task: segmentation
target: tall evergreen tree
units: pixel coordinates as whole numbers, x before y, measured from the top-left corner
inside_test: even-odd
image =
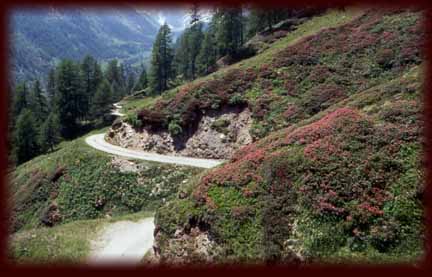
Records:
[[[13,109],[15,117],[18,117],[22,110],[23,110],[29,106],[28,103],[28,91],[27,86],[25,82],[22,82],[17,85],[15,89],[14,98]]]
[[[83,93],[80,99],[80,105],[81,117],[84,118],[88,115],[90,102],[92,95],[96,90],[96,86],[94,78],[95,72],[95,60],[91,55],[86,55],[83,60],[80,66],[82,77],[82,85]]]
[[[56,73],[55,68],[52,68],[49,72],[48,76],[47,85],[47,93],[49,106],[52,108],[54,104],[55,100],[56,86]]]
[[[80,97],[82,97],[82,89],[79,68],[75,63],[69,60],[62,60],[58,68],[56,99],[55,112],[58,114],[61,125],[61,136],[68,139],[73,137],[78,130],[79,126],[78,120],[81,115],[80,106]]]
[[[120,84],[120,78],[121,80],[119,67],[118,62],[118,60],[114,59],[113,58],[108,64],[105,75],[110,84],[114,83],[112,82],[118,82],[116,83]]]
[[[23,109],[17,119],[16,128],[14,135],[15,157],[16,155],[17,163],[20,164],[29,160],[39,154],[39,147],[37,142],[38,134],[35,124],[34,120],[34,116],[30,109]]]
[[[243,17],[242,8],[233,8],[220,8],[216,13],[214,18],[216,21],[217,28],[216,33],[216,39],[218,47],[218,52],[219,56],[226,56],[224,55],[234,56],[239,50],[243,43]]]
[[[172,68],[173,54],[171,34],[171,31],[168,25],[166,23],[162,25],[158,33],[155,41],[153,45],[152,54],[149,84],[152,92],[158,94],[168,89],[168,81],[172,78],[173,72]]]
[[[143,68],[134,89],[136,91],[140,91],[146,89],[148,85],[148,81],[146,69],[144,68]]]
[[[247,19],[247,37],[249,38],[253,37],[257,33],[266,30],[272,31],[274,25],[282,20],[289,18],[292,14],[293,10],[287,9],[270,9],[258,8],[256,7],[251,9],[250,13]]]
[[[92,107],[91,109],[93,118],[97,120],[103,120],[104,115],[109,113],[111,108],[113,91],[112,93],[112,91],[111,86],[108,81],[109,80],[104,79],[94,95],[92,101]]]
[[[39,139],[39,143],[40,147],[43,152],[47,152],[48,150],[52,151],[55,145],[59,143],[61,139],[60,134],[60,124],[59,119],[57,114],[53,112],[51,112],[44,123],[41,125]]]
[[[94,69],[94,77],[93,75],[94,83],[92,89],[93,89],[93,93],[94,93],[102,82],[104,78],[104,76],[100,65],[95,59],[93,67]]]
[[[132,72],[131,71],[128,75],[127,80],[127,86],[126,90],[127,94],[132,94],[135,86],[135,74]]]
[[[48,115],[48,106],[47,101],[44,95],[43,94],[39,80],[36,80],[33,85],[33,87],[30,94],[29,101],[29,107],[32,111],[35,117],[35,122],[39,125],[43,123],[47,117]]]
[[[173,61],[174,65],[175,75],[179,76],[184,79],[189,79],[188,73],[189,69],[188,55],[187,50],[188,52],[188,40],[187,36],[189,35],[188,30],[187,28],[181,35],[177,38],[175,46],[175,53]]]
[[[190,33],[188,37],[188,56],[190,67],[190,75],[191,79],[195,79],[196,78],[197,70],[197,58],[199,54],[203,39],[204,39],[204,35],[202,31],[202,23],[196,20],[190,28]]]
[[[201,48],[201,46],[204,36],[202,29],[202,23],[198,21],[194,21],[194,22],[191,26],[187,28],[179,38],[176,47],[175,55],[174,59],[175,61],[176,73],[180,75],[187,80],[191,80],[196,78],[197,72],[197,58]],[[195,20],[199,20],[199,18],[195,18]]]
[[[119,84],[122,88],[126,88],[126,72],[125,67],[123,63],[121,63],[119,67]]]
[[[197,57],[197,66],[198,74],[202,76],[211,73],[214,69],[216,64],[217,56],[217,51],[215,46],[215,42],[214,33],[212,26],[210,26],[208,31],[206,32],[201,46],[200,51]]]

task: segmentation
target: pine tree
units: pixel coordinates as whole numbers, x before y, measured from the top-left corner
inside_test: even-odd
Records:
[[[216,38],[218,49],[218,54],[220,57],[223,56],[228,55],[232,57],[238,52],[243,43],[243,16],[241,8],[220,8],[216,13],[214,18],[216,25]]]
[[[33,113],[28,109],[23,109],[17,119],[16,129],[14,135],[14,142],[15,154],[18,164],[22,163],[29,160],[39,154],[39,149],[37,141],[38,134],[35,126],[34,117]]]
[[[126,87],[126,74],[125,67],[123,63],[121,63],[119,67],[119,83],[120,87],[122,87],[124,91]]]
[[[188,30],[187,28],[177,39],[175,47],[175,53],[173,63],[174,61],[175,75],[176,75],[183,79],[189,79],[188,73],[189,71],[188,52],[187,54],[188,48],[188,41],[187,36],[189,35]]]
[[[80,97],[82,97],[82,87],[79,68],[76,64],[69,60],[62,60],[57,69],[58,74],[57,78],[56,103],[54,111],[58,114],[61,125],[61,136],[67,139],[72,138],[78,130],[79,126],[78,120],[81,115],[80,106]]]
[[[54,68],[49,71],[47,83],[47,93],[49,106],[52,108],[55,102],[56,84],[56,75],[55,68]]]
[[[196,20],[200,19],[196,17],[194,23],[190,27],[186,28],[182,35],[179,38],[176,47],[176,52],[174,57],[175,63],[176,73],[184,78],[184,79],[191,80],[195,79],[197,74],[197,58],[200,51],[202,42],[204,38],[204,35],[202,29],[202,23]]]
[[[217,55],[216,49],[215,45],[214,32],[211,25],[209,29],[205,34],[199,53],[197,57],[197,66],[198,74],[202,76],[211,73],[214,69],[216,65]]]
[[[127,94],[132,94],[135,86],[135,74],[132,72],[131,71],[128,75],[127,82],[127,88],[126,90]]]
[[[95,59],[93,67],[94,69],[94,75],[93,77],[94,81],[92,89],[93,89],[93,93],[95,93],[97,89],[102,82],[104,78],[104,76],[100,65]]]
[[[114,102],[120,101],[123,97],[124,96],[123,89],[123,88],[118,82],[114,81],[115,82],[112,82],[110,87],[111,87],[112,94],[111,99]]]
[[[82,82],[83,91],[83,95],[80,99],[80,103],[81,117],[83,118],[88,115],[91,96],[95,91],[95,82],[94,78],[95,70],[94,65],[95,67],[95,59],[89,55],[86,55],[83,60],[80,66]]]
[[[286,9],[273,9],[253,8],[250,13],[247,20],[247,37],[250,38],[254,36],[255,34],[265,30],[266,29],[271,32],[273,29],[273,25],[277,23],[282,20],[289,18],[292,14],[292,10]]]
[[[60,124],[59,119],[57,114],[53,112],[51,112],[48,117],[47,119],[42,125],[40,129],[39,144],[43,152],[47,152],[48,150],[52,151],[55,145],[59,143],[61,139],[60,134]]]
[[[103,120],[104,115],[109,113],[110,111],[112,100],[112,95],[113,93],[111,87],[108,80],[104,79],[94,95],[92,100],[92,104],[91,109],[93,118],[97,120]]]
[[[140,91],[146,89],[148,85],[147,73],[145,68],[143,68],[140,75],[136,85],[135,86],[134,90],[136,91]]]
[[[29,99],[29,107],[32,111],[35,117],[35,122],[37,125],[41,125],[45,120],[47,118],[48,112],[48,106],[47,101],[44,95],[43,94],[39,80],[36,80],[31,91]]]
[[[116,83],[120,84],[120,73],[119,69],[118,62],[115,58],[108,63],[108,66],[105,75],[110,84],[114,83],[112,82],[118,82]]]
[[[190,27],[190,33],[188,37],[188,56],[190,67],[190,75],[191,79],[195,79],[196,78],[197,70],[197,57],[199,54],[203,39],[204,39],[204,35],[202,31],[202,23],[198,21],[194,21],[196,22]]]
[[[152,54],[150,75],[149,80],[149,84],[152,92],[158,94],[168,89],[168,82],[173,76],[172,64],[173,60],[173,53],[171,35],[171,31],[168,25],[166,23],[161,26],[153,46]]]
[[[21,112],[21,111],[28,107],[28,91],[27,86],[25,82],[22,82],[17,85],[15,89],[14,98],[13,109],[15,119]]]

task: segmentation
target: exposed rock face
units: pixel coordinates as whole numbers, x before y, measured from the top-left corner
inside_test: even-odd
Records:
[[[210,239],[208,233],[199,229],[198,227],[194,227],[187,233],[182,229],[177,229],[173,238],[168,240],[165,249],[169,249],[169,251],[160,252],[160,247],[158,244],[158,239],[159,233],[156,233],[155,238],[155,242],[153,248],[155,257],[157,258],[159,262],[163,263],[167,262],[172,265],[191,264],[210,264],[215,262],[216,253],[220,250],[216,245],[215,242]]]
[[[165,131],[153,132],[144,128],[142,131],[138,132],[133,127],[126,123],[118,124],[110,129],[108,133],[107,140],[111,143],[122,147],[159,153],[195,157],[222,159],[229,159],[237,149],[252,142],[252,136],[248,133],[252,123],[251,112],[247,108],[243,110],[230,108],[226,108],[221,111],[211,111],[203,116],[194,132],[188,132],[179,138],[173,138],[169,132]]]

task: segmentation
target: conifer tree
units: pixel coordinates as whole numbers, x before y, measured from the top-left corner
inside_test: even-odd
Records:
[[[97,120],[103,120],[104,115],[109,113],[111,108],[112,101],[112,97],[113,93],[111,87],[108,80],[104,79],[94,95],[92,101],[92,107],[91,109],[93,118]]]
[[[80,100],[80,104],[81,116],[83,118],[87,116],[89,112],[90,101],[93,93],[95,93],[97,85],[95,79],[95,60],[91,55],[86,55],[83,60],[80,66],[82,77],[82,84],[83,94]]]
[[[168,89],[168,85],[169,81],[173,76],[172,64],[173,60],[173,53],[171,35],[171,31],[168,25],[166,23],[161,26],[153,46],[152,53],[151,66],[149,80],[149,84],[152,92],[158,94]]]
[[[57,72],[58,72],[57,76],[56,103],[54,111],[58,114],[61,125],[61,136],[68,139],[76,135],[79,127],[79,123],[78,120],[81,114],[80,107],[80,97],[82,97],[82,91],[79,67],[73,62],[69,60],[63,60],[59,65]]]
[[[49,71],[47,83],[47,93],[49,106],[52,108],[55,102],[56,83],[56,75],[55,68],[54,68]]]
[[[147,73],[145,68],[143,68],[140,75],[136,85],[135,86],[134,90],[136,91],[140,91],[146,89],[148,85]]]
[[[204,35],[202,31],[202,23],[196,20],[190,28],[189,35],[187,38],[188,44],[188,62],[190,65],[190,76],[191,80],[196,78],[197,70],[197,57],[199,54],[203,39],[204,39]],[[198,20],[200,19],[195,19]]]
[[[59,143],[61,139],[60,134],[60,124],[58,116],[55,112],[51,112],[45,122],[42,124],[40,129],[39,144],[43,152],[47,152],[48,150],[52,151],[55,145]]]
[[[188,33],[188,29],[186,29],[178,38],[175,45],[175,53],[173,62],[174,64],[175,75],[179,76],[183,79],[189,79],[188,72],[189,68],[188,55],[187,50],[188,52],[188,38],[187,40]]]
[[[209,29],[205,34],[199,53],[197,57],[197,68],[198,74],[202,76],[210,73],[214,70],[216,63],[217,58],[217,54],[215,45],[214,32],[211,25]]]
[[[127,94],[132,94],[135,86],[135,74],[132,72],[131,71],[128,75],[127,82],[127,86],[126,90]]]
[[[34,115],[31,110],[27,109],[23,109],[17,119],[17,121],[14,136],[15,155],[18,165],[22,163],[29,160],[39,154],[39,147],[37,142],[38,134],[35,124],[34,119]]]
[[[48,113],[48,106],[47,101],[44,95],[43,94],[39,80],[36,80],[33,85],[33,87],[30,94],[29,101],[29,107],[32,111],[35,117],[35,122],[38,126],[39,125],[43,123],[47,117]]]
[[[121,76],[120,69],[118,64],[118,60],[114,59],[108,63],[108,65],[105,75],[109,83],[112,84],[115,82],[119,85],[121,85]]]
[[[239,50],[243,43],[243,16],[241,8],[233,8],[220,8],[216,13],[214,18],[216,22],[216,38],[218,49],[218,55],[221,56],[229,55],[230,56],[234,56]]]
[[[28,103],[28,91],[27,86],[25,82],[23,82],[16,85],[14,96],[14,101],[13,105],[14,117],[18,117],[22,110],[23,110],[29,106]]]

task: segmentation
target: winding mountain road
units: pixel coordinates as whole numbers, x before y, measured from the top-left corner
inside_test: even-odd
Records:
[[[120,111],[122,106],[118,103],[114,103],[116,104],[113,104],[114,108],[111,113],[111,114],[117,116],[121,116],[119,117],[126,115],[122,113],[120,113]]]
[[[89,258],[90,264],[109,263],[130,263],[134,264],[139,263],[143,256],[151,249],[154,239],[153,235],[154,227],[154,218],[146,218],[136,223],[128,221],[118,222],[107,226],[100,238],[95,242],[96,246]],[[131,158],[156,162],[182,165],[205,168],[212,168],[224,162],[223,160],[217,160],[196,158],[176,156],[164,155],[125,148],[108,143],[105,139],[105,134],[97,134],[86,137],[85,141],[90,146],[96,149],[111,154]],[[111,115],[122,116],[125,114],[120,113],[121,106],[117,103],[115,103]]]
[[[204,168],[211,168],[216,166],[225,161],[221,160],[205,159],[177,156],[163,155],[159,154],[124,148],[108,143],[105,139],[105,134],[97,134],[95,135],[88,136],[85,140],[87,144],[94,148],[104,152],[120,156],[137,159],[157,162],[190,166]]]
[[[139,222],[125,221],[121,221],[113,223],[105,227],[102,233],[98,239],[92,242],[92,247],[93,249],[88,260],[90,264],[104,264],[108,263],[112,264],[116,263],[129,264],[136,264],[140,262],[143,257],[152,247],[154,240],[153,234],[155,226],[153,217],[149,217],[138,221]]]

